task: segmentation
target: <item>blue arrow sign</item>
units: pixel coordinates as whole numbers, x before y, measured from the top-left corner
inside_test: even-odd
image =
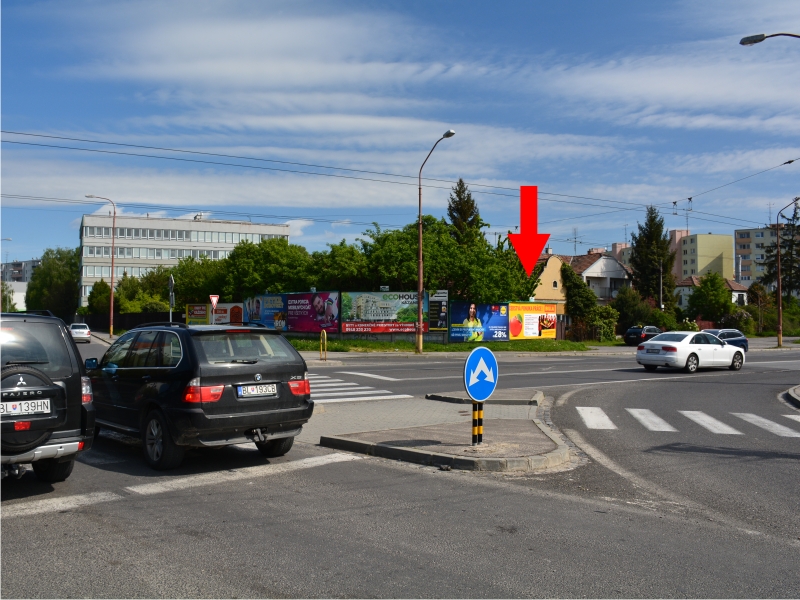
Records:
[[[464,383],[467,394],[476,402],[483,402],[491,396],[497,385],[499,374],[498,364],[496,358],[488,348],[478,347],[472,351],[465,362],[464,373]]]

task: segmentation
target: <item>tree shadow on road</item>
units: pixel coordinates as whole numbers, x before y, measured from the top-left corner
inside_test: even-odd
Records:
[[[800,453],[772,451],[764,451],[748,449],[724,447],[702,446],[684,443],[673,443],[664,445],[652,447],[646,450],[647,453],[684,454],[703,454],[714,455],[722,457],[740,458],[761,460],[784,459],[800,460]]]

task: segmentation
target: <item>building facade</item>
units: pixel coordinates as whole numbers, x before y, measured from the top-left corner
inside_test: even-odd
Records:
[[[10,261],[2,264],[1,279],[6,282],[25,283],[29,282],[35,269],[41,264],[41,260],[37,259],[23,261]]]
[[[213,260],[225,258],[241,241],[249,241],[256,244],[265,239],[282,238],[289,239],[289,225],[264,224],[236,221],[208,220],[197,217],[193,220],[181,219],[116,216],[116,228],[112,232],[112,216],[100,215],[84,215],[80,228],[81,269],[80,292],[82,306],[87,305],[92,286],[101,279],[110,282],[111,275],[112,233],[114,246],[114,282],[118,281],[126,272],[129,276],[139,277],[159,266],[169,267],[176,265],[181,258],[205,256]]]
[[[766,248],[773,246],[777,243],[777,236],[775,226],[756,229],[739,229],[734,232],[735,254],[739,264],[739,280],[742,285],[748,287],[765,273]]]
[[[680,267],[681,279],[695,275],[701,276],[713,271],[726,279],[734,279],[733,239],[730,235],[716,234],[697,234],[682,236],[676,256],[676,264]]]
[[[678,282],[675,289],[677,305],[683,308],[687,307],[689,298],[696,288],[700,286],[702,277],[696,276],[690,276]],[[735,304],[742,306],[747,305],[747,287],[732,280],[726,279],[725,284],[731,293],[731,301]]]

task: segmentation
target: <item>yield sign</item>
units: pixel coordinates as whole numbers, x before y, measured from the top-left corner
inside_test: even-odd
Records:
[[[212,312],[216,307],[219,299],[219,295],[211,295],[209,297],[211,302],[212,308]]]

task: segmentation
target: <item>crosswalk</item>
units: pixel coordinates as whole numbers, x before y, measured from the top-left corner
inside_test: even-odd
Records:
[[[711,433],[721,435],[744,435],[742,431],[725,422],[700,411],[678,410],[678,414],[703,428]],[[651,410],[638,408],[625,408],[626,412],[645,429],[655,432],[679,432],[675,425],[681,426],[682,419],[671,423]],[[800,438],[800,432],[785,425],[752,413],[729,412],[728,415],[781,437]],[[606,413],[600,407],[575,407],[587,429],[602,430],[616,430],[619,428]],[[800,423],[800,415],[793,414],[781,416]]]
[[[317,404],[378,400],[408,399],[413,396],[402,394],[396,394],[388,390],[380,389],[322,375],[316,374],[309,374],[311,390],[311,399]]]

